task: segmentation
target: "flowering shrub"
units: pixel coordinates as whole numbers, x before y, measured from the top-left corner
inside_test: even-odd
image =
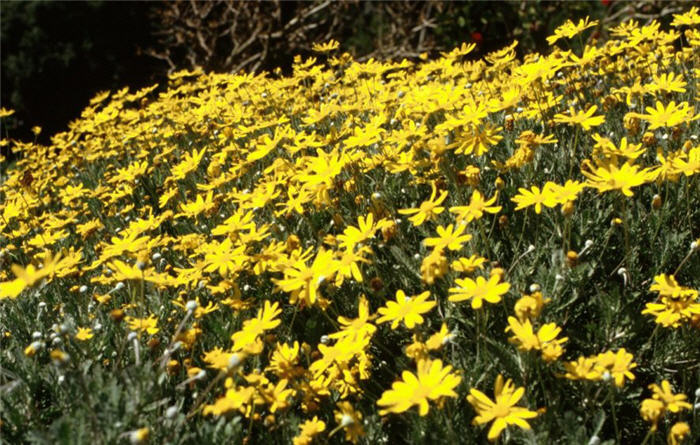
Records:
[[[12,443],[33,441],[175,443],[227,440],[255,442],[476,442],[501,440],[528,443],[631,443],[667,438],[671,444],[697,437],[700,376],[700,260],[700,160],[698,100],[700,16],[695,8],[675,17],[672,30],[629,22],[610,30],[614,38],[600,47],[586,46],[581,53],[558,48],[597,24],[593,21],[566,22],[551,36],[552,52],[515,59],[516,43],[476,61],[468,57],[474,46],[464,44],[436,60],[358,63],[346,54],[335,55],[337,41],[317,45],[318,58],[296,59],[293,76],[207,74],[191,70],[173,74],[167,87],[99,93],[67,132],[54,135],[51,146],[3,140],[22,156],[1,184],[0,383],[2,434]]]

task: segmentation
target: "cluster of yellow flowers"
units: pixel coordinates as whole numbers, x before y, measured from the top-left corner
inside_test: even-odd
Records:
[[[478,60],[467,60],[474,45],[463,45],[437,59],[419,62],[355,62],[347,53],[335,56],[336,42],[315,46],[320,58],[296,59],[291,77],[275,73],[233,75],[185,71],[172,74],[168,88],[99,93],[67,131],[53,136],[51,146],[11,141],[20,158],[0,186],[0,302],[5,308],[23,297],[40,300],[53,291],[62,296],[49,302],[56,317],[76,320],[73,337],[84,352],[103,334],[96,326],[110,323],[131,333],[134,345],[144,341],[177,388],[192,388],[209,379],[190,405],[190,415],[239,415],[269,427],[292,412],[300,416],[294,444],[307,444],[342,431],[353,444],[366,435],[366,420],[416,409],[420,416],[468,401],[475,413],[473,424],[491,424],[487,439],[496,440],[509,425],[530,429],[528,421],[545,412],[516,406],[526,393],[502,373],[533,388],[517,369],[496,370],[493,400],[477,389],[480,381],[466,377],[452,345],[476,345],[477,359],[499,336],[518,360],[534,351],[557,375],[571,380],[612,381],[619,388],[635,378],[635,356],[614,339],[574,361],[560,361],[577,333],[566,330],[569,304],[536,286],[518,300],[509,295],[527,286],[513,278],[521,259],[538,248],[532,245],[521,256],[521,234],[508,221],[524,213],[559,232],[564,253],[555,274],[574,268],[584,253],[569,251],[574,233],[585,224],[571,223],[577,211],[616,204],[615,219],[624,227],[625,251],[620,265],[631,268],[628,205],[645,189],[680,189],[691,206],[696,204],[700,157],[696,107],[689,97],[700,80],[700,19],[696,8],[675,17],[672,31],[661,31],[659,24],[625,23],[609,30],[614,37],[601,46],[587,45],[579,53],[554,47],[549,55],[531,54],[517,61],[514,44]],[[644,309],[660,326],[700,328],[699,291],[679,285],[673,275],[660,274],[649,289],[660,297]],[[673,395],[667,381],[641,404],[641,416],[655,427],[663,414],[689,408],[683,395]],[[551,44],[575,37],[598,22],[566,22],[548,39]],[[387,356],[396,360],[391,384],[377,389],[375,374],[387,375]],[[38,339],[24,350],[27,356],[39,357],[42,344]],[[55,362],[71,360],[60,348],[50,353]],[[674,440],[689,434],[675,425]],[[490,242],[498,230],[505,234],[497,245]],[[501,326],[492,338],[488,322]],[[544,402],[526,398],[528,406]]]

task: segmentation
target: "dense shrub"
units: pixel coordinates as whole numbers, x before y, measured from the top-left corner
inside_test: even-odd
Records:
[[[700,298],[700,156],[698,112],[700,16],[697,7],[675,17],[669,28],[630,21],[609,29],[609,40],[567,49],[599,29],[595,20],[569,21],[553,30],[549,52],[516,57],[517,42],[481,58],[466,43],[436,58],[417,61],[356,61],[333,41],[315,44],[316,57],[296,57],[291,73],[227,74],[191,70],[172,73],[167,86],[106,92],[96,95],[67,131],[53,135],[50,145],[3,140],[20,158],[0,185],[0,431],[7,442],[130,443],[316,443],[348,441],[370,443],[477,443],[500,439],[517,443],[694,443],[700,436]]]

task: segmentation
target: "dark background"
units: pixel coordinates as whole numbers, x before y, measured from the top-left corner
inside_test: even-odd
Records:
[[[133,90],[156,83],[166,84],[168,72],[200,66],[206,70],[227,72],[272,70],[277,67],[288,73],[294,54],[311,55],[311,44],[334,38],[341,42],[341,50],[351,52],[358,60],[416,58],[422,52],[435,56],[464,42],[475,42],[478,46],[472,57],[478,57],[519,40],[518,53],[549,50],[544,38],[567,19],[577,20],[587,15],[607,25],[639,16],[641,24],[657,17],[663,20],[689,6],[680,2],[542,1],[478,2],[372,2],[348,0],[342,2],[292,1],[241,2],[230,0],[194,1],[192,0],[139,2],[88,1],[78,2],[40,1],[0,2],[0,63],[1,79],[0,106],[16,110],[16,114],[2,121],[1,136],[26,141],[35,140],[31,128],[38,124],[43,130],[36,141],[48,145],[51,135],[65,130],[97,92],[129,87]],[[301,20],[313,7],[319,10]],[[588,39],[599,37],[593,29]],[[243,45],[252,35],[253,44]]]
[[[29,129],[36,124],[44,128],[39,140],[46,143],[50,135],[66,129],[69,121],[78,117],[81,110],[98,91],[128,86],[139,87],[154,83],[163,73],[164,63],[140,53],[139,48],[150,43],[151,26],[147,13],[151,5],[144,2],[4,2],[0,3],[1,66],[2,78],[0,102],[3,107],[15,109],[14,121],[8,124],[11,137],[30,141],[34,136]]]

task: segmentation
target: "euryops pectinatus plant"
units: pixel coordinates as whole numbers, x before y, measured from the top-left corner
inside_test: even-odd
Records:
[[[166,87],[99,93],[66,132],[54,135],[51,146],[4,140],[20,156],[0,185],[0,387],[2,440],[9,442],[92,443],[386,443],[446,441],[450,443],[695,443],[700,429],[700,145],[699,140],[700,18],[697,7],[676,16],[670,28],[627,22],[610,30],[610,41],[582,46],[572,45],[599,24],[588,20],[564,23],[550,39],[551,53],[515,58],[516,43],[479,60],[470,57],[471,45],[463,45],[435,60],[360,63],[337,51],[337,42],[316,45],[317,57],[296,60],[292,76],[178,72]]]

